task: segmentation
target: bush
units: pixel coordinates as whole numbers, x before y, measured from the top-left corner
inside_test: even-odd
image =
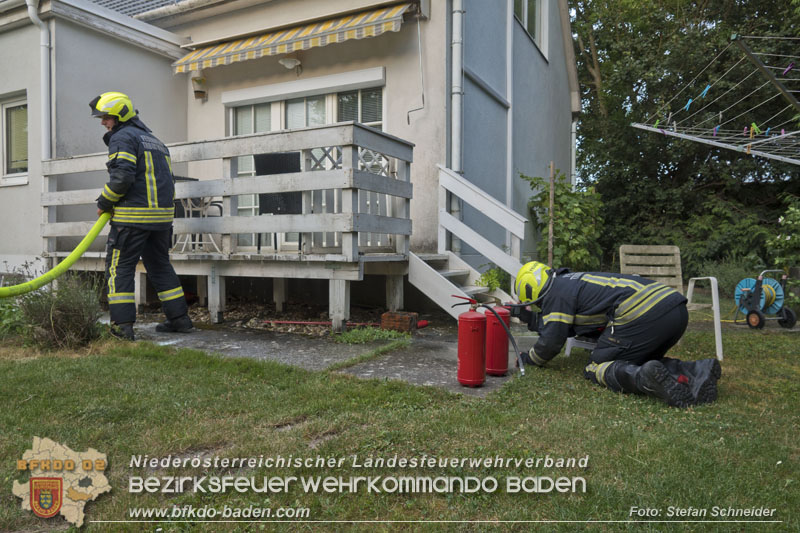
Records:
[[[769,251],[774,257],[774,261],[777,267],[783,269],[787,273],[793,268],[800,267],[800,198],[787,195],[783,195],[783,199],[788,206],[784,215],[779,218],[779,234],[767,240]],[[787,293],[785,297],[785,305],[795,310],[800,309],[800,280],[790,279],[787,284]]]
[[[752,254],[745,257],[740,256],[727,258],[723,261],[705,261],[699,268],[698,276],[712,276],[717,278],[720,297],[726,297],[733,298],[735,294],[735,287],[743,278],[756,278],[765,268],[763,262],[756,255]],[[684,276],[685,281],[692,276]]]
[[[18,336],[22,334],[24,330],[24,321],[21,313],[14,300],[8,299],[4,299],[0,301],[0,340]]]
[[[67,273],[52,284],[22,296],[19,300],[19,306],[25,325],[25,339],[40,348],[49,349],[63,348],[70,349],[81,347],[100,337],[102,329],[98,322],[101,315],[100,298],[101,283],[96,279],[85,279],[75,274]]]
[[[487,287],[488,291],[491,292],[499,288],[505,291],[510,290],[511,282],[511,274],[496,266],[493,266],[482,273],[479,279],[475,282],[476,286]]]
[[[599,243],[603,230],[603,220],[601,216],[602,202],[600,196],[593,187],[573,187],[568,178],[559,170],[554,179],[553,267],[568,267],[574,270],[595,270],[601,265],[602,251]],[[527,181],[534,192],[529,201],[528,206],[542,235],[537,246],[538,260],[547,263],[548,253],[549,198],[550,183],[548,178],[520,176]]]

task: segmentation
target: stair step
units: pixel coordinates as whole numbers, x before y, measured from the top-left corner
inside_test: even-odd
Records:
[[[469,270],[463,269],[457,269],[459,270],[437,271],[440,275],[446,278],[465,276],[469,274]]]
[[[427,253],[419,253],[421,254],[416,254],[420,259],[426,262],[434,262],[447,261],[449,256],[447,254]]]
[[[484,286],[463,286],[459,287],[463,292],[469,296],[475,296],[475,295],[488,293],[488,288]]]

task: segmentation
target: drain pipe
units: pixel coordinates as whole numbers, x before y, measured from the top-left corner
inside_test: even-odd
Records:
[[[452,23],[452,65],[451,98],[451,169],[458,173],[462,172],[462,141],[463,91],[463,0],[453,0]]]
[[[463,173],[462,163],[463,101],[463,19],[464,13],[463,0],[452,0],[452,34],[451,51],[452,55],[451,94],[451,169],[459,174]],[[457,219],[461,219],[461,208],[459,198],[451,193],[450,198],[450,213]],[[461,249],[461,240],[451,234],[451,251],[459,256]]]
[[[29,18],[40,29],[40,49],[41,57],[40,61],[41,117],[41,161],[48,160],[51,158],[51,114],[50,51],[50,33],[48,25],[39,18],[38,13],[39,0],[26,0]]]

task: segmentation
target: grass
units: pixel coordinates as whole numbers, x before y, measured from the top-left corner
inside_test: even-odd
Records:
[[[410,333],[371,327],[362,327],[356,328],[337,334],[333,337],[334,342],[348,344],[364,344],[372,342],[387,340],[410,340]]]
[[[333,371],[313,372],[269,362],[219,357],[144,343],[100,342],[81,352],[40,353],[13,346],[0,349],[0,487],[0,531],[35,530],[47,524],[63,526],[61,517],[45,522],[22,509],[10,489],[12,481],[25,478],[13,468],[35,436],[47,437],[81,452],[91,447],[108,454],[112,492],[87,505],[85,531],[138,531],[162,526],[165,531],[241,531],[277,529],[279,524],[99,524],[92,520],[125,520],[129,507],[197,506],[309,507],[311,520],[435,520],[480,521],[573,520],[628,521],[631,506],[663,510],[671,506],[702,508],[774,507],[778,524],[654,524],[596,523],[587,527],[600,531],[797,531],[800,505],[800,333],[782,330],[773,322],[760,332],[738,327],[725,329],[725,357],[718,403],[679,411],[648,398],[619,395],[591,385],[580,376],[584,357],[557,358],[548,369],[530,369],[526,377],[512,380],[485,400],[387,380],[362,380]],[[587,493],[512,494],[505,491],[438,494],[305,493],[297,487],[287,493],[131,494],[127,489],[130,476],[294,476],[493,476],[501,482],[511,476],[584,477]],[[132,454],[156,456],[345,458],[343,468],[218,468],[138,469],[129,467]],[[351,456],[360,458],[423,457],[588,458],[588,467],[538,468],[448,466],[429,468],[355,468]],[[699,360],[714,353],[714,334],[706,325],[690,329],[671,356]],[[288,530],[422,530],[422,524],[292,524],[279,526]],[[477,523],[427,524],[423,530],[494,531],[500,527]],[[504,524],[502,529],[572,531],[585,524],[519,524]],[[377,357],[378,348],[360,357]]]

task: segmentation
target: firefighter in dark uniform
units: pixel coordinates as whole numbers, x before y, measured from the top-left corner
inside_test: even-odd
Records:
[[[540,338],[529,352],[521,354],[523,362],[530,365],[543,366],[558,354],[568,337],[578,336],[595,338],[597,344],[583,373],[587,379],[615,391],[642,394],[657,397],[672,406],[682,407],[713,402],[717,397],[717,381],[722,373],[719,363],[715,358],[689,362],[664,357],[668,350],[679,341],[688,324],[687,299],[674,289],[652,280],[633,275],[587,272],[571,272],[565,268],[554,270],[539,262],[530,262],[523,266],[515,279],[515,290],[521,302],[530,302],[541,309],[541,313],[523,312],[521,318],[529,323],[529,329],[539,332]]]
[[[174,183],[169,152],[166,147],[139,118],[129,97],[121,92],[105,92],[90,102],[92,115],[100,118],[107,131],[102,139],[110,149],[107,164],[109,179],[97,200],[98,215],[104,212],[112,213],[111,228],[107,242],[106,275],[111,322],[116,326],[111,329],[116,336],[134,340],[133,323],[137,320],[134,295],[136,266],[141,257],[151,283],[157,290],[166,321],[155,328],[160,332],[189,332],[193,325],[187,313],[188,308],[181,284],[169,260],[169,250],[172,244],[172,224],[174,213]]]

